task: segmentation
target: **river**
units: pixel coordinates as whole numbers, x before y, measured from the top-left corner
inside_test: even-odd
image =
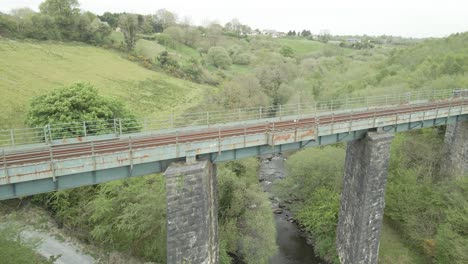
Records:
[[[275,198],[271,190],[274,181],[285,177],[286,173],[284,163],[284,158],[279,155],[274,155],[273,157],[263,158],[261,161],[259,172],[259,177],[264,190],[269,193],[272,201],[272,210],[279,210],[274,214],[277,232],[277,243],[279,247],[278,254],[271,259],[270,264],[318,264],[323,263],[315,256],[313,247],[307,243],[307,240],[296,224],[294,224],[290,213],[287,209],[278,207],[280,206],[279,200]]]

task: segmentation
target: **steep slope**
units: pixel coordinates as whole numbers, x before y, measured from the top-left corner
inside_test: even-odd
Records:
[[[74,43],[40,42],[26,41],[0,40],[0,107],[0,128],[22,125],[31,98],[56,87],[79,81],[89,82],[96,86],[103,95],[114,97],[125,101],[132,110],[139,115],[146,115],[158,113],[180,112],[198,103],[205,86],[174,78],[164,74],[148,70],[121,57],[121,55],[115,52],[82,44]]]

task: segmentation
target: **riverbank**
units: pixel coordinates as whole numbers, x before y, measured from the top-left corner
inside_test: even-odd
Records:
[[[143,263],[118,252],[106,251],[98,246],[87,243],[77,239],[75,235],[66,230],[66,228],[60,228],[49,214],[43,208],[33,205],[27,200],[17,200],[4,201],[0,203],[0,223],[10,226],[14,226],[14,230],[11,235],[19,236],[22,245],[34,251],[45,259],[53,259],[55,264],[92,264],[96,263],[131,264],[140,264]],[[17,263],[13,258],[18,256],[11,256],[12,260],[3,260],[7,263]]]
[[[278,253],[270,260],[270,264],[318,264],[322,262],[315,256],[313,247],[307,242],[306,234],[302,232],[295,222],[290,211],[286,207],[273,193],[271,188],[276,180],[283,179],[286,175],[284,164],[285,159],[280,154],[268,157],[262,158],[260,162],[259,173],[260,184],[269,195],[273,212],[274,212],[275,221],[277,232],[277,243],[279,248]]]

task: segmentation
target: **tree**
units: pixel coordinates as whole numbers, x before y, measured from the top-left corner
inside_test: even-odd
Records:
[[[97,44],[101,44],[104,42],[104,38],[111,34],[111,29],[107,22],[102,22],[97,16],[90,12],[84,12],[79,15],[76,20],[75,25],[76,30],[74,35],[73,39],[96,45]]]
[[[224,83],[222,88],[222,92],[214,96],[218,97],[214,99],[225,109],[232,109],[253,107],[262,106],[266,107],[270,105],[270,100],[268,96],[263,91],[258,79],[253,75],[249,74],[245,74],[236,77],[231,81]]]
[[[165,9],[161,9],[156,12],[156,17],[163,30],[170,26],[176,25],[177,21],[177,15]]]
[[[26,123],[30,126],[44,126],[48,124],[67,123],[89,121],[93,121],[93,126],[87,128],[88,134],[95,134],[97,130],[111,133],[114,132],[114,124],[113,119],[121,118],[129,120],[133,120],[127,124],[133,123],[135,126],[134,116],[125,108],[123,103],[119,101],[113,100],[100,96],[97,89],[88,83],[76,83],[72,85],[56,89],[48,93],[35,98],[32,101],[27,116]],[[82,135],[83,127],[84,126],[80,125],[76,127],[70,126],[59,131],[53,130],[59,137]],[[122,131],[129,131],[124,126]]]
[[[179,65],[177,61],[169,55],[168,51],[164,51],[160,53],[156,59],[159,63],[162,68],[179,68]]]
[[[280,54],[281,54],[285,57],[289,57],[293,58],[294,56],[294,52],[292,48],[288,46],[282,46],[280,50]]]
[[[110,27],[114,29],[118,26],[119,20],[119,18],[120,14],[116,13],[105,12],[102,16],[98,16],[99,19],[104,22],[107,22]]]
[[[138,23],[137,18],[135,15],[131,14],[124,14],[119,17],[119,25],[124,35],[124,37],[125,43],[127,47],[127,51],[131,52],[132,51],[134,50],[136,42],[136,35],[138,27]]]
[[[164,33],[168,35],[174,40],[180,43],[184,43],[184,30],[178,26],[169,26],[171,27],[167,27],[164,31]]]
[[[232,63],[232,61],[227,51],[222,47],[213,47],[208,50],[208,59],[212,65],[218,68],[222,68],[225,69],[229,67]]]
[[[11,36],[15,34],[16,28],[15,30],[16,25],[14,21],[10,15],[4,14],[0,12],[0,35],[3,36]]]
[[[307,37],[312,35],[311,34],[310,30],[303,30],[301,33],[302,38],[303,37]]]
[[[48,15],[54,18],[55,22],[59,28],[62,34],[65,39],[71,39],[74,31],[73,29],[75,22],[76,17],[79,15],[79,4],[77,0],[47,0],[40,4],[39,8],[42,14]]]
[[[319,41],[326,43],[331,39],[331,36],[330,31],[326,30],[322,30],[319,34]]]

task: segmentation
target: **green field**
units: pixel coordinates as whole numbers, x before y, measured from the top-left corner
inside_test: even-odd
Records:
[[[296,55],[301,56],[309,55],[315,52],[319,51],[324,48],[325,44],[321,43],[321,42],[303,39],[295,39],[281,38],[277,40],[281,45],[283,45],[288,46],[292,48]]]
[[[0,65],[0,104],[2,108],[0,115],[0,127],[4,128],[22,125],[31,98],[54,88],[80,81],[89,82],[96,86],[103,95],[117,98],[122,100],[138,115],[147,115],[161,113],[180,112],[199,103],[202,93],[206,86],[168,76],[168,75],[148,70],[124,58],[119,53],[83,44],[69,43],[0,40],[0,55],[2,59]]]

